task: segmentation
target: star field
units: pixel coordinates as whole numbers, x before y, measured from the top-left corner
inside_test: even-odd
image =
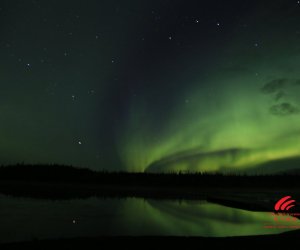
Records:
[[[5,0],[0,2],[0,66],[0,165],[20,162],[68,164],[98,169],[142,171],[149,169],[167,170],[188,170],[205,171],[232,168],[236,169],[252,167],[265,162],[300,155],[298,135],[300,116],[298,63],[300,59],[300,8],[299,1],[273,1],[266,5],[259,1],[198,1],[194,0],[136,1],[98,1],[94,0],[80,1]],[[274,92],[266,93],[262,90],[275,87]]]

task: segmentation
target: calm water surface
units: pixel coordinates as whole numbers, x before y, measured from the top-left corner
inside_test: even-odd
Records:
[[[134,198],[122,199],[104,199],[92,198],[84,200],[58,201],[49,201],[24,198],[14,198],[0,195],[0,241],[3,242],[38,239],[57,238],[110,235],[165,235],[188,236],[216,236],[220,237],[227,236],[251,235],[278,233],[291,229],[268,229],[263,227],[267,225],[275,225],[273,214],[266,212],[252,212],[223,206],[202,201],[183,201],[147,200]]]

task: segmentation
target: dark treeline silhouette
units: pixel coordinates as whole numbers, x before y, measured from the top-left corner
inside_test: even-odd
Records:
[[[166,245],[169,247],[182,248],[184,249],[188,245],[196,246],[201,245],[207,245],[211,248],[223,248],[228,246],[230,248],[235,245],[240,245],[247,249],[246,245],[250,248],[254,248],[259,245],[262,248],[266,247],[271,248],[279,245],[288,243],[297,245],[299,238],[300,230],[292,230],[294,231],[285,232],[278,234],[275,232],[272,234],[248,236],[224,237],[208,237],[194,236],[190,237],[180,236],[117,236],[87,237],[83,237],[60,239],[50,239],[40,240],[36,239],[31,241],[4,243],[0,245],[4,249],[47,249],[64,248],[68,249],[72,247],[85,249],[89,246],[97,245],[102,247],[113,248],[119,248],[121,244],[125,248],[139,248],[145,244],[150,248],[155,248],[159,245]]]
[[[106,185],[123,186],[136,186],[159,187],[300,187],[300,175],[293,173],[266,175],[227,174],[209,173],[190,173],[186,172],[170,173],[141,173],[119,172],[95,171],[84,168],[76,168],[71,166],[59,165],[28,165],[18,164],[16,165],[0,167],[0,181],[44,182],[51,183],[69,183]]]
[[[289,195],[293,192],[298,192],[300,185],[300,175],[292,174],[270,175],[246,175],[224,174],[192,173],[139,173],[96,171],[83,168],[75,168],[70,166],[56,165],[27,165],[19,164],[17,165],[0,167],[0,194],[10,195],[20,197],[28,197],[46,199],[83,199],[95,196],[105,198],[116,198],[133,197],[163,199],[202,199],[206,200],[212,197],[216,198],[218,194],[222,194],[222,198],[225,194],[257,191],[262,192],[275,190],[277,194],[282,190],[289,190]]]

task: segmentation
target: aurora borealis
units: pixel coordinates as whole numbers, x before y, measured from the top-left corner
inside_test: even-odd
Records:
[[[0,165],[20,162],[69,164],[97,169],[139,171],[216,171],[226,169],[238,170],[252,168],[267,163],[300,157],[300,75],[299,71],[300,53],[300,2],[291,0],[259,1],[204,1],[188,0],[140,1],[136,0],[124,1],[77,1],[5,0],[0,3],[1,32],[0,43],[0,139]]]

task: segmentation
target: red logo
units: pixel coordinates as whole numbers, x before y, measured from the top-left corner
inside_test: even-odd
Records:
[[[279,200],[278,201],[275,205],[274,207],[276,211],[287,211],[291,208],[295,206],[296,205],[292,203],[295,203],[295,200],[290,200],[291,198],[291,196],[286,196],[284,197]]]

